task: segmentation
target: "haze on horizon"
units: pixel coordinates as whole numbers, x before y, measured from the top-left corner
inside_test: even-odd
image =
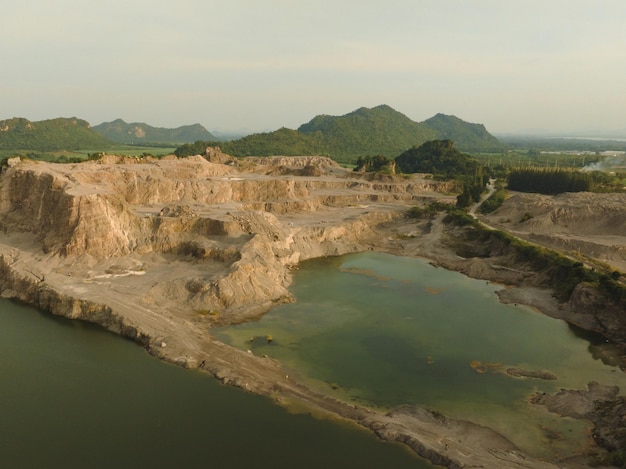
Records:
[[[198,122],[211,131],[272,130],[281,127],[296,128],[318,114],[342,115],[358,108],[387,104],[418,122],[440,112],[483,124],[493,133],[622,131],[626,135],[626,27],[626,3],[622,0],[510,0],[386,0],[320,0],[306,3],[293,0],[233,0],[226,2],[191,0],[85,2],[81,0],[29,0],[5,4],[0,19],[0,74],[1,118],[22,117],[32,120],[77,116],[94,125],[119,118],[167,128]]]

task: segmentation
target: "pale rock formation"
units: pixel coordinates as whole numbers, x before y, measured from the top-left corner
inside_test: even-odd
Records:
[[[526,458],[495,432],[464,422],[456,422],[421,409],[396,411],[385,415],[320,396],[288,378],[277,362],[226,346],[212,339],[210,329],[216,325],[247,320],[265,312],[276,303],[290,301],[291,269],[305,259],[378,248],[461,263],[442,242],[441,216],[423,228],[402,220],[407,209],[436,199],[454,203],[454,196],[445,194],[452,186],[425,177],[366,179],[323,157],[253,159],[230,159],[217,150],[208,150],[206,157],[142,159],[106,155],[100,160],[70,166],[26,161],[17,162],[0,173],[0,294],[6,298],[14,298],[59,315],[94,322],[114,332],[136,340],[157,356],[189,368],[199,367],[230,384],[268,396],[284,395],[358,422],[375,431],[383,438],[403,442],[433,461],[453,467],[556,467],[547,463]],[[380,228],[393,220],[392,228]]]
[[[137,285],[136,301],[165,307],[175,304],[177,309],[219,312],[211,317],[220,323],[238,321],[257,314],[277,301],[289,301],[290,268],[308,258],[363,250],[375,234],[371,227],[399,216],[406,207],[435,196],[436,183],[420,179],[389,181],[384,184],[357,179],[330,159],[323,157],[282,157],[245,159],[240,165],[213,163],[200,156],[183,159],[136,159],[106,155],[99,161],[70,165],[23,162],[7,169],[0,180],[0,225],[5,233],[23,233],[31,242],[26,252],[45,254],[45,263],[37,267],[51,287],[55,274],[72,272],[72,289],[79,283],[87,299],[102,277],[119,284]],[[270,169],[288,166],[292,169],[314,168],[327,176],[269,176]],[[118,259],[133,259],[130,264],[142,266],[142,279],[129,268],[111,277],[107,272]],[[207,155],[214,160],[231,161],[218,149],[207,149]],[[180,264],[181,268],[165,275],[164,266],[168,263]],[[5,240],[8,249],[12,242]]]

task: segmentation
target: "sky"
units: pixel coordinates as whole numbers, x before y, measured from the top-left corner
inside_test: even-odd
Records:
[[[359,108],[387,104],[418,123],[440,112],[485,125],[492,133],[546,132],[550,133],[626,131],[626,0],[318,0],[312,3],[301,0],[106,0],[22,0],[4,3],[0,17],[0,119],[22,116],[32,121],[61,117],[79,117],[94,125],[120,118],[166,128],[199,123],[211,131],[226,132],[275,130],[281,127],[296,128],[319,114],[342,115]]]

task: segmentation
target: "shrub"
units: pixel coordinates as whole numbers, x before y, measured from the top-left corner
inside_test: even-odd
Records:
[[[478,221],[475,219],[465,211],[458,209],[453,209],[448,212],[448,214],[444,217],[443,222],[447,224],[454,224],[460,226],[479,226]]]
[[[500,207],[506,198],[506,192],[503,190],[498,190],[490,197],[482,203],[480,207],[479,212],[484,214],[493,212]]]
[[[535,217],[531,214],[532,213],[526,212],[522,217],[520,220],[520,223],[522,223],[531,219]]]
[[[414,206],[405,213],[408,218],[414,218],[418,219],[423,218],[429,218],[433,217],[436,213],[443,212],[448,212],[453,208],[450,204],[438,201],[434,201],[423,207]]]

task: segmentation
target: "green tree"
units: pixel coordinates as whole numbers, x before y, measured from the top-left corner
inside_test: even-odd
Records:
[[[433,140],[412,148],[395,158],[396,163],[399,170],[405,173],[431,173],[439,177],[450,179],[455,177],[464,176],[476,177],[479,164],[469,156],[458,151],[451,140]]]
[[[373,172],[382,171],[391,173],[395,173],[395,162],[391,159],[380,155],[372,157],[369,156],[365,157],[360,157],[357,159],[356,166],[353,171]]]

